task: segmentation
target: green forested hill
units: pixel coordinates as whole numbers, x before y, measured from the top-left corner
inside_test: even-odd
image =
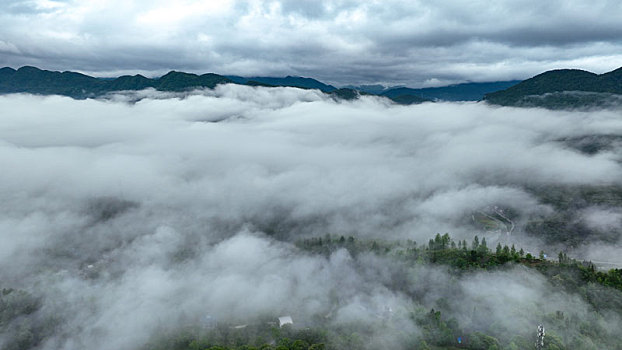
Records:
[[[488,247],[485,238],[474,237],[473,242],[453,241],[448,234],[438,234],[426,244],[419,245],[415,242],[393,242],[378,240],[362,240],[328,235],[301,240],[296,244],[299,249],[313,255],[324,255],[328,259],[339,251],[347,250],[355,263],[369,258],[370,254],[389,264],[396,263],[404,269],[387,277],[387,285],[393,292],[408,295],[416,302],[420,296],[409,284],[406,276],[413,273],[412,267],[430,267],[446,269],[454,280],[469,280],[483,273],[507,272],[517,269],[539,276],[557,293],[573,293],[589,307],[579,320],[576,314],[566,314],[560,310],[550,313],[533,310],[546,325],[545,350],[595,349],[622,349],[622,339],[604,321],[603,314],[622,312],[622,270],[597,271],[590,262],[577,262],[560,251],[555,261],[543,259],[541,251],[537,257],[516,247],[498,244],[496,248]],[[230,325],[220,325],[205,329],[190,327],[156,337],[142,349],[162,350],[166,349],[189,350],[199,349],[214,350],[339,350],[364,348],[371,340],[371,335],[346,327],[327,327],[331,314],[319,319],[313,327],[305,328],[269,326],[269,318],[237,328]],[[420,335],[398,334],[400,348],[449,350],[454,349],[487,350],[529,350],[534,349],[535,335],[534,328],[515,333],[495,322],[477,327],[463,322],[453,316],[449,301],[440,298],[436,308],[428,309],[419,307],[407,310],[408,316],[420,329]],[[380,320],[376,327],[391,332],[392,310],[386,315],[379,315]],[[472,308],[469,312],[484,319],[489,311]]]
[[[622,67],[613,71],[599,75],[587,71],[572,69],[567,69],[548,71],[533,77],[507,89],[491,93],[485,95],[484,100],[492,104],[507,106],[543,107],[556,109],[605,106],[611,103],[616,103],[622,96]]]
[[[270,86],[283,86],[296,87],[306,89],[317,89],[327,93],[337,90],[337,88],[331,85],[325,84],[315,79],[310,78],[289,76],[283,78],[275,77],[251,77],[247,78],[239,76],[225,76],[234,82],[240,84],[248,84],[252,82],[254,85],[263,84]]]
[[[108,92],[126,90],[139,90],[151,87],[164,91],[180,91],[199,87],[212,88],[219,84],[233,82],[224,76],[211,73],[201,75],[172,71],[159,78],[150,79],[141,75],[127,76],[122,76],[115,79],[101,79],[74,72],[61,72],[42,70],[35,67],[25,66],[17,70],[7,67],[0,69],[0,93],[28,93],[46,95],[54,94],[79,98],[95,97]]]
[[[74,97],[79,97],[97,93],[104,91],[107,83],[103,80],[73,72],[58,72],[43,70],[34,67],[26,66],[15,70],[8,68],[3,68],[0,77],[0,93],[7,93],[24,92],[38,94],[56,94]]]
[[[144,89],[150,87],[155,87],[155,81],[151,79],[145,77],[141,75],[135,75],[133,76],[125,75],[111,81],[107,82],[106,86],[109,90],[113,91],[132,90],[139,90]]]
[[[486,82],[482,83],[465,83],[446,86],[414,89],[403,87],[393,88],[380,92],[381,95],[386,96],[395,100],[406,96],[419,97],[422,101],[429,100],[456,101],[476,101],[481,100],[486,93],[497,91],[508,88],[520,82],[520,81],[514,80],[510,81]]]
[[[191,88],[199,87],[210,88],[214,88],[217,84],[231,83],[232,81],[226,77],[211,73],[201,75],[172,71],[161,77],[155,81],[155,85],[158,90],[167,91],[182,91]]]
[[[352,87],[338,88],[311,78],[289,76],[285,77],[256,77],[224,76],[212,73],[200,75],[176,71],[172,71],[159,78],[150,78],[140,75],[126,75],[111,79],[101,79],[74,72],[60,72],[44,70],[35,67],[25,66],[16,70],[10,67],[0,68],[0,93],[28,93],[46,95],[56,94],[80,99],[97,97],[113,91],[140,90],[147,88],[154,88],[161,91],[182,91],[194,88],[214,88],[216,85],[230,83],[254,86],[275,87],[280,86],[307,89],[317,89],[335,98],[348,100],[355,99],[363,95],[377,95],[386,97],[399,104],[409,105],[434,100],[479,100],[485,92],[494,91],[514,84],[517,82],[469,83],[443,87],[422,89],[398,88],[386,90],[381,89],[375,92],[362,88]]]
[[[484,96],[484,100],[491,104],[522,107],[542,107],[556,109],[602,107],[622,105],[622,68],[600,75],[581,70],[571,69],[554,70],[543,73],[519,83],[515,81],[484,83],[468,83],[436,88],[414,89],[404,87],[391,89],[375,93],[363,89],[351,88],[339,89],[310,78],[288,76],[284,78],[266,77],[245,78],[236,76],[226,76],[210,73],[200,75],[176,71],[172,71],[159,78],[148,78],[141,75],[127,75],[112,79],[102,79],[74,72],[62,72],[42,70],[35,67],[25,66],[16,70],[9,67],[0,68],[0,93],[28,93],[46,95],[54,94],[79,98],[91,98],[114,91],[137,90],[152,88],[163,91],[182,91],[194,88],[213,88],[219,84],[233,83],[254,86],[285,86],[319,90],[338,98],[352,99],[364,94],[376,94],[386,97],[399,104],[410,104],[436,100],[452,101],[457,100],[476,100]]]

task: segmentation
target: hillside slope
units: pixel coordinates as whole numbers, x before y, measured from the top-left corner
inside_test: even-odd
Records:
[[[62,72],[43,70],[35,67],[25,66],[15,70],[8,67],[0,69],[0,93],[26,93],[46,95],[56,94],[80,99],[98,96],[112,91],[131,90],[140,90],[151,87],[164,91],[181,91],[198,87],[212,88],[219,84],[231,83],[231,80],[223,76],[211,73],[200,75],[172,71],[159,78],[150,79],[141,75],[127,76],[122,76],[115,79],[101,79],[74,72]]]
[[[587,71],[572,69],[553,70],[542,73],[507,89],[486,94],[484,100],[491,104],[507,106],[532,107],[542,107],[556,109],[592,107],[606,107],[613,104],[619,104],[622,100],[622,67],[613,71],[599,75]]]
[[[521,82],[513,79],[512,81],[505,81],[478,83],[465,83],[439,87],[423,88],[415,89],[403,87],[389,89],[380,94],[392,98],[396,98],[400,96],[416,96],[425,99],[432,100],[455,101],[477,101],[482,99],[486,94],[508,88]]]
[[[334,86],[323,83],[315,79],[310,78],[289,76],[283,78],[275,77],[249,77],[249,78],[237,76],[226,76],[234,82],[240,84],[247,84],[251,83],[257,86],[257,83],[264,84],[268,86],[282,86],[295,87],[307,89],[318,89],[324,92],[331,92],[337,90]]]

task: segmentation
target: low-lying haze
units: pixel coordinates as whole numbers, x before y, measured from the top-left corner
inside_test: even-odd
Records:
[[[430,103],[401,107],[379,97],[363,97],[353,102],[338,102],[315,90],[220,85],[216,89],[177,94],[149,90],[109,96],[100,100],[74,100],[58,96],[0,95],[0,197],[0,279],[5,287],[20,288],[42,298],[44,307],[36,315],[40,320],[53,314],[58,325],[41,344],[42,349],[72,349],[87,346],[94,349],[134,349],[145,343],[156,330],[210,314],[216,319],[242,323],[262,315],[292,315],[297,323],[310,323],[311,316],[331,314],[331,324],[379,324],[379,314],[389,305],[394,311],[390,324],[373,336],[378,342],[399,341],[387,335],[402,331],[416,337],[419,331],[404,311],[414,304],[411,294],[420,295],[424,307],[436,306],[439,298],[451,298],[450,288],[462,299],[446,301],[458,319],[476,327],[486,320],[469,319],[468,307],[491,308],[491,316],[510,330],[533,325],[532,315],[512,312],[540,307],[581,317],[589,307],[575,296],[559,292],[528,270],[518,267],[506,273],[482,273],[469,280],[455,280],[438,268],[400,266],[365,255],[354,258],[342,249],[327,258],[302,253],[292,243],[299,239],[330,234],[390,240],[413,240],[423,243],[439,231],[469,241],[477,234],[495,243],[519,243],[535,252],[554,248],[526,229],[528,221],[559,210],[540,198],[534,188],[557,186],[622,186],[622,170],[619,144],[589,155],[560,141],[590,135],[622,135],[620,110],[577,112],[490,107],[482,103]],[[620,256],[621,208],[604,203],[580,208],[576,221],[591,229],[616,233],[607,239],[606,257],[583,245],[579,255],[610,261]],[[492,208],[510,211],[515,228],[484,231],[470,218]],[[409,287],[404,290],[389,289],[391,270],[405,274]],[[494,290],[514,284],[516,293],[504,296]],[[502,321],[502,314],[514,317],[513,324]],[[612,315],[608,321],[616,325],[619,319]],[[0,333],[0,346],[9,337]],[[479,293],[486,284],[488,297]]]

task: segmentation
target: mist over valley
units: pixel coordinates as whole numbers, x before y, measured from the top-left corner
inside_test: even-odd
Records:
[[[378,96],[361,96],[353,101],[338,100],[317,90],[225,84],[217,87],[180,92],[145,90],[110,93],[101,98],[77,100],[68,97],[16,94],[0,95],[0,191],[2,198],[0,216],[0,346],[4,349],[193,349],[246,346],[275,348],[384,349],[533,349],[538,323],[547,326],[547,349],[619,349],[622,309],[620,274],[622,263],[622,121],[619,108],[582,111],[503,107],[477,102],[441,102],[402,106]],[[281,326],[277,317],[290,316],[293,324]]]

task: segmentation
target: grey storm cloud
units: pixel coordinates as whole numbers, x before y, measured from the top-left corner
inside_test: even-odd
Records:
[[[25,290],[41,299],[43,307],[33,316],[33,322],[51,317],[56,326],[38,347],[42,349],[135,349],[159,332],[210,316],[219,321],[242,325],[264,315],[290,315],[303,327],[318,314],[325,324],[364,326],[373,336],[369,348],[390,344],[396,349],[404,335],[415,337],[421,332],[407,311],[417,307],[450,306],[449,313],[473,326],[496,322],[513,331],[536,323],[528,311],[538,307],[581,317],[590,310],[578,297],[562,293],[540,276],[523,268],[479,273],[472,279],[455,278],[441,268],[405,265],[370,253],[354,257],[342,249],[326,257],[303,252],[292,243],[299,239],[329,233],[381,239],[413,239],[424,243],[437,232],[449,232],[457,238],[470,240],[478,230],[464,223],[464,216],[484,207],[498,204],[526,215],[551,211],[521,186],[527,184],[620,184],[622,171],[619,147],[587,156],[556,141],[561,138],[622,133],[619,111],[577,112],[489,107],[482,103],[432,103],[402,107],[373,96],[350,102],[338,102],[315,90],[221,85],[214,89],[182,93],[148,90],[111,95],[99,100],[74,100],[60,96],[0,95],[0,164],[4,165],[0,176],[0,279],[4,285]],[[587,223],[605,231],[620,226],[620,210],[602,206],[587,208],[581,213]],[[585,253],[600,259],[620,259],[620,242],[602,252],[595,246]],[[610,323],[614,335],[621,321],[612,316],[601,321]],[[487,310],[486,319],[472,318],[474,308]],[[399,280],[408,289],[399,291],[387,287]],[[381,316],[388,306],[394,310],[390,322]],[[524,233],[519,226],[510,239],[519,240]],[[0,345],[9,340],[9,333],[0,335]],[[528,242],[537,252],[539,242]]]
[[[417,86],[469,80],[483,81],[525,78],[548,69],[561,68],[582,68],[600,73],[617,68],[622,60],[622,5],[617,1],[598,0],[594,1],[470,1],[435,2],[413,1],[202,1],[186,0],[181,2],[108,0],[95,2],[40,0],[2,2],[0,17],[0,65],[18,66],[29,64],[51,69],[76,70],[99,75],[110,75],[139,72],[150,75],[158,75],[172,69],[200,72],[212,71],[223,74],[256,75],[297,75],[310,76],[337,84],[368,82],[402,83]]]

